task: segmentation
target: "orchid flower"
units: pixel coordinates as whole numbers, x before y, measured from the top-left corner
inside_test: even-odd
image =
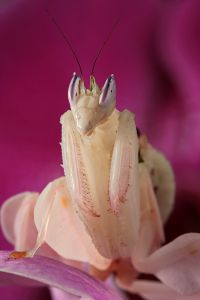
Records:
[[[116,76],[124,78],[123,87],[119,94],[124,101],[120,106],[127,106],[137,113],[139,122],[151,141],[165,152],[174,166],[178,188],[179,208],[186,197],[188,202],[197,199],[199,195],[199,114],[199,74],[198,63],[199,59],[198,36],[195,29],[199,23],[199,2],[193,1],[162,3],[154,1],[143,1],[138,5],[132,4],[131,12],[135,17],[135,23],[131,26],[133,34],[128,36],[132,52],[126,55],[126,48],[118,39],[115,45],[116,55],[101,65],[104,71],[109,64]],[[1,21],[1,33],[2,47],[1,64],[4,76],[1,82],[2,107],[1,111],[2,129],[2,170],[6,173],[2,174],[2,199],[29,186],[34,190],[39,190],[51,179],[60,176],[61,172],[52,166],[52,160],[59,155],[58,151],[47,132],[52,132],[53,139],[59,135],[55,125],[60,114],[63,110],[65,89],[61,86],[66,73],[66,68],[63,63],[65,55],[61,55],[63,46],[56,33],[52,43],[52,27],[47,21],[43,22],[42,8],[31,2],[23,7],[23,1],[18,1],[19,4],[8,9],[5,4]],[[38,254],[51,257],[68,265],[72,264],[89,272],[94,276],[104,279],[113,273],[117,273],[116,282],[120,287],[132,293],[138,293],[147,299],[199,299],[198,286],[199,234],[193,233],[181,236],[150,254],[134,259],[134,255],[127,261],[108,261],[98,253],[92,244],[84,246],[93,254],[81,254],[89,264],[86,269],[85,264],[66,259],[54,252],[47,244],[42,246]],[[37,232],[33,220],[33,210],[37,197],[42,197],[36,193],[27,193],[12,198],[4,204],[4,212],[2,217],[4,232],[8,240],[20,251],[34,246]],[[68,27],[73,24],[74,16],[70,17],[71,11],[76,11],[73,3],[69,9],[62,10],[69,16],[64,15],[63,19]],[[139,272],[155,274],[160,282],[141,280],[138,276]],[[79,35],[80,26],[77,26],[77,48],[82,49],[81,42],[85,44],[85,37]],[[187,230],[186,220],[191,217],[188,212],[184,220],[180,218],[181,233]],[[109,11],[113,14],[113,9],[109,10],[106,3],[104,18],[105,28],[109,24],[110,14],[105,14]],[[102,32],[102,28],[95,29],[91,26],[89,37],[94,37],[94,43],[98,44],[94,32]],[[48,122],[44,122],[44,117],[47,113],[44,98],[49,100]],[[94,264],[95,254],[98,262],[103,263],[107,268],[99,270],[99,265]],[[162,237],[163,226],[159,227],[158,216],[155,228]],[[44,36],[38,44],[38,33],[44,27]],[[122,26],[119,30],[119,36],[125,36],[126,28]],[[170,237],[176,237],[175,228],[171,225]],[[10,99],[17,99],[16,104],[10,109]],[[66,66],[70,71],[73,67],[70,58]],[[21,229],[24,233],[28,230],[30,239],[22,240],[29,235],[20,234]],[[35,59],[35,52],[31,49],[39,44],[36,52],[39,58]],[[124,65],[130,65],[129,75],[125,72]],[[196,295],[180,296],[180,292],[187,294],[195,292]],[[30,200],[28,205],[22,206],[17,202],[24,202]],[[55,56],[52,58],[46,48],[51,49]],[[17,122],[20,134],[14,134]],[[21,34],[17,35],[10,28],[16,28]],[[119,52],[123,50],[123,60],[119,59]],[[56,71],[52,73],[52,65],[58,65]],[[20,153],[18,159],[14,158],[13,152]],[[161,27],[154,23],[162,20]],[[28,143],[23,143],[24,136],[28,139]],[[35,15],[40,17],[35,25]],[[58,96],[60,104],[54,104]],[[71,232],[73,233],[74,227],[69,224]],[[62,75],[58,79],[58,68]],[[94,3],[88,3],[92,10]],[[91,13],[90,17],[94,19],[95,13]],[[44,145],[44,135],[48,143]],[[174,290],[174,286],[179,289],[178,293]],[[116,58],[118,62],[117,70],[115,64]],[[12,40],[6,39],[11,34]],[[87,65],[87,58],[82,55]],[[42,90],[48,91],[44,96]],[[42,113],[39,118],[39,107]],[[25,45],[22,52],[21,44]],[[25,216],[22,223],[21,215]],[[87,25],[82,21],[82,27]],[[29,125],[34,123],[34,129]],[[28,157],[32,152],[33,158]],[[131,103],[128,99],[135,99]],[[72,250],[70,255],[75,255]],[[19,74],[15,75],[17,69]],[[113,5],[112,0],[109,5]],[[15,55],[10,55],[14,51]],[[8,112],[10,117],[8,122]]]

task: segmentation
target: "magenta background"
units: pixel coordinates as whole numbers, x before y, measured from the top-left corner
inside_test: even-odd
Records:
[[[85,81],[88,85],[92,62],[96,53],[118,15],[122,12],[122,19],[97,63],[95,73],[97,82],[102,86],[105,80],[113,72],[117,81],[117,108],[122,109],[127,108],[135,112],[138,126],[146,133],[153,144],[164,152],[173,164],[178,188],[176,209],[167,227],[167,232],[169,240],[181,233],[191,231],[199,231],[200,227],[200,170],[200,85],[200,0],[181,0],[100,1],[101,0],[69,1],[50,1],[48,8],[67,34],[77,53],[83,68]],[[41,190],[48,181],[63,174],[61,167],[60,134],[59,118],[62,113],[68,109],[67,90],[73,71],[79,71],[70,51],[44,11],[47,1],[39,0],[11,0],[0,3],[0,169],[0,203],[13,194],[26,190]],[[14,289],[0,288],[1,299],[12,299],[14,291],[18,300],[23,293],[24,299],[31,299],[30,294],[36,299],[43,299],[48,296],[46,290]],[[0,242],[0,249],[8,249],[8,245],[1,235]]]

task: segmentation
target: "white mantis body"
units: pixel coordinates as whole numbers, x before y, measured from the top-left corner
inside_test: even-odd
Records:
[[[112,260],[120,258],[129,258],[134,252],[135,258],[143,252],[149,253],[163,242],[164,238],[162,222],[166,220],[173,206],[174,190],[174,178],[170,165],[162,155],[150,146],[144,136],[138,137],[133,113],[126,110],[120,112],[115,108],[116,98],[116,86],[114,76],[109,77],[100,91],[92,75],[89,91],[84,86],[83,80],[78,76],[74,74],[69,87],[68,94],[71,110],[67,111],[61,118],[62,130],[62,152],[65,177],[48,184],[38,198],[34,210],[34,219],[38,232],[36,246],[22,254],[14,252],[11,257],[33,256],[40,246],[45,242],[63,258],[89,262],[98,268],[106,268]],[[83,250],[77,255],[77,238]],[[157,200],[154,190],[156,186]],[[139,163],[139,156],[143,158]],[[21,248],[15,250],[26,250]]]
[[[15,245],[15,252],[11,253],[10,258],[33,257],[37,253],[74,265],[101,279],[107,278],[111,273],[115,273],[115,279],[118,286],[133,293],[138,293],[151,300],[154,294],[173,296],[177,299],[182,299],[183,295],[187,295],[186,299],[198,299],[200,288],[199,274],[200,262],[200,238],[199,233],[188,233],[180,236],[166,245],[160,246],[164,239],[163,226],[172,209],[173,205],[175,187],[173,173],[170,165],[163,155],[151,146],[144,135],[138,135],[133,114],[127,110],[120,112],[115,109],[116,86],[114,76],[109,77],[100,91],[92,75],[90,89],[86,91],[82,79],[75,73],[69,87],[68,97],[70,102],[71,110],[66,112],[61,118],[62,128],[62,149],[65,177],[59,178],[48,184],[40,194],[28,192],[17,195],[7,200],[1,208],[1,222],[3,231],[8,240]],[[142,280],[138,277],[139,273],[153,274],[161,281]]]

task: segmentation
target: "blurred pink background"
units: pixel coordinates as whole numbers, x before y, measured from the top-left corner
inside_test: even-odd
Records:
[[[176,174],[177,188],[177,202],[175,210],[167,227],[167,235],[169,240],[181,233],[191,231],[199,231],[200,227],[200,170],[200,82],[200,0],[177,0],[103,1],[93,0],[77,1],[51,0],[48,5],[49,11],[56,19],[71,42],[83,67],[83,75],[88,85],[92,63],[97,52],[118,16],[121,15],[121,21],[102,53],[96,65],[95,74],[96,80],[101,87],[108,76],[113,73],[117,81],[117,106],[120,110],[127,108],[135,113],[138,127],[147,134],[152,144],[163,151],[172,163]],[[0,203],[13,194],[26,190],[41,191],[48,181],[62,175],[60,145],[60,130],[59,118],[69,107],[67,97],[67,88],[73,72],[79,72],[77,65],[70,51],[44,10],[47,6],[47,0],[4,0],[0,5],[0,151],[1,162],[0,166]],[[12,299],[14,290],[17,300],[23,295],[24,299],[49,299],[45,289],[0,288],[1,299]],[[11,247],[0,235],[0,249],[7,249]]]

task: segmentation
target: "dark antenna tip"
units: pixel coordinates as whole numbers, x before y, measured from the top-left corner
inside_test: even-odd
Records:
[[[107,36],[102,45],[98,51],[96,55],[92,66],[92,70],[91,75],[94,76],[94,71],[96,63],[98,59],[99,58],[102,51],[107,43],[110,39],[113,33],[120,21],[121,17],[120,15],[114,23],[110,31]]]
[[[48,8],[44,8],[44,10],[47,14],[53,23],[56,27],[60,34],[63,38],[66,43],[70,49],[79,67],[80,73],[81,76],[83,72],[82,73],[82,68],[77,55],[70,42],[66,35],[64,33],[54,17],[50,14]]]

